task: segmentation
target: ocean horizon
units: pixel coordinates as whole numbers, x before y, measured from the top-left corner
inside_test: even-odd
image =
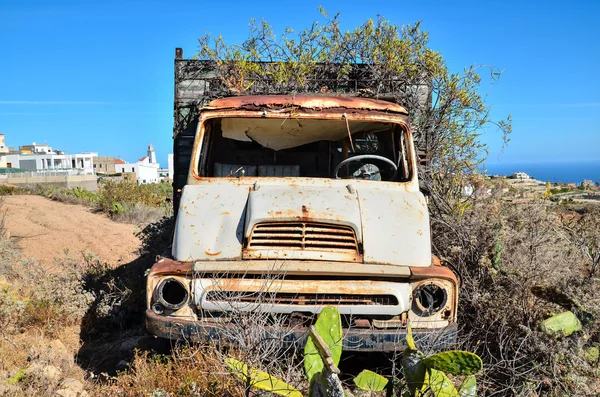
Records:
[[[516,172],[524,172],[536,179],[544,182],[548,181],[554,183],[574,183],[579,184],[584,180],[590,180],[595,183],[600,182],[600,160],[593,161],[569,162],[520,162],[502,163],[498,162],[490,163],[486,163],[484,167],[488,175],[500,175],[509,176]]]

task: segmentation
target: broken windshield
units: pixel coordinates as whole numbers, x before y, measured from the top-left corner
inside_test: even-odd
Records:
[[[311,177],[361,179],[393,181],[406,181],[410,179],[408,155],[405,143],[406,139],[404,130],[398,125],[394,123],[345,120],[324,120],[289,118],[285,119],[269,118],[231,118],[211,119],[206,122],[204,145],[198,168],[198,175],[212,177]]]

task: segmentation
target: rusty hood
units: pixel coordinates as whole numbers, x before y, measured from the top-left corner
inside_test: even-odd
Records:
[[[301,178],[293,178],[293,184],[286,178],[263,178],[252,182],[250,177],[186,186],[183,191],[173,244],[173,257],[180,261],[251,260],[258,257],[245,256],[244,251],[255,227],[264,224],[336,225],[354,232],[359,253],[352,260],[372,264],[424,267],[429,266],[431,261],[429,220],[425,200],[420,192],[408,190],[396,184],[366,181],[321,180],[307,179],[304,184]],[[348,257],[329,252],[319,258],[323,260],[346,262]],[[313,256],[304,257],[295,255],[276,256],[292,259],[320,259]]]

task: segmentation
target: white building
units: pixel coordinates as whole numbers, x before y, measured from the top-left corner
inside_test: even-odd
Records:
[[[19,152],[23,154],[44,154],[51,153],[53,152],[52,147],[46,144],[38,144],[35,142],[33,142],[32,145],[27,145],[19,146]]]
[[[0,168],[6,168],[7,166],[7,160],[6,155],[8,154],[9,150],[5,143],[5,136],[4,134],[0,134]]]
[[[523,172],[516,172],[512,174],[512,178],[514,179],[518,179],[525,180],[531,179],[531,177],[527,174]]]
[[[157,163],[155,151],[152,143],[150,143],[148,147],[147,156],[149,159],[149,163],[154,164],[159,164]]]
[[[94,152],[88,152],[68,155],[63,153],[52,152],[50,153],[24,154],[10,154],[6,156],[6,167],[11,168],[18,168],[30,171],[45,171],[74,170],[86,174],[96,174],[93,167],[94,159],[98,154]]]
[[[153,145],[151,143],[148,147],[148,151],[147,155],[135,163],[126,163],[119,159],[115,160],[115,173],[135,173],[137,184],[157,183],[160,182],[159,170],[160,166],[156,161],[156,156]]]

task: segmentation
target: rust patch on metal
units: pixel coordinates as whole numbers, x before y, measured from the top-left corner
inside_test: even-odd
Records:
[[[273,95],[260,95],[256,96],[242,96],[221,98],[214,100],[203,108],[207,110],[235,109],[256,110],[264,108],[274,109],[289,108],[312,109],[317,110],[342,108],[350,110],[363,111],[382,111],[395,113],[408,114],[408,112],[401,106],[392,102],[367,98],[351,97],[305,96]]]
[[[215,253],[212,253],[207,250],[205,250],[205,254],[208,256],[216,256],[220,255],[222,251],[219,251]]]
[[[270,282],[267,288],[265,288],[265,281],[259,279],[237,278],[226,278],[228,279],[215,280],[213,284],[216,291],[260,292],[275,293],[316,294],[325,294],[329,291],[335,291],[335,294],[374,296],[381,295],[387,295],[391,293],[389,287],[380,281],[364,280],[348,280],[341,282],[338,280],[319,280],[317,283],[312,280],[274,280]]]
[[[180,275],[191,274],[193,270],[193,264],[190,262],[179,262],[171,259],[163,258],[156,263],[152,266],[148,276],[164,275],[168,274],[175,275]]]
[[[412,275],[411,279],[416,279],[439,278],[449,280],[453,282],[458,286],[458,281],[456,275],[449,268],[442,266],[434,265],[432,266],[423,268],[421,267],[410,267]]]
[[[330,212],[312,211],[308,209],[306,205],[302,205],[301,211],[296,210],[292,209],[284,210],[273,210],[268,212],[268,215],[274,218],[281,218],[282,221],[292,220],[296,220],[310,222],[323,223],[323,220],[332,221],[343,221],[344,219],[339,215],[335,215]],[[273,221],[281,221],[277,219],[273,219]]]
[[[361,279],[379,277],[387,277],[399,280],[407,279],[410,275],[410,270],[408,267],[365,264],[354,262],[346,262],[311,260],[287,260],[280,263],[276,263],[272,260],[263,260],[257,259],[250,261],[209,261],[197,262],[195,265],[195,271],[205,274],[218,273],[238,274],[242,275],[249,274],[271,274],[300,275],[308,273],[317,276],[338,276],[355,277]]]

